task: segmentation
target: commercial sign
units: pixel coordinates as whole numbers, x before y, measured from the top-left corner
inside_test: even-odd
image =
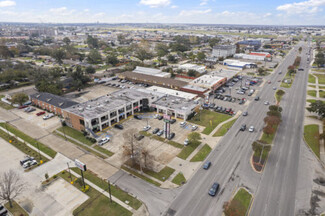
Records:
[[[75,163],[76,167],[83,171],[84,171],[88,170],[86,169],[86,165],[80,161],[76,159],[75,158]]]

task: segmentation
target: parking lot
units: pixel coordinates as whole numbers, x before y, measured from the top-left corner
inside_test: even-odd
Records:
[[[142,131],[145,126],[150,125],[151,129],[146,132],[152,134],[152,132],[155,128],[164,129],[164,120],[159,120],[154,118],[155,113],[140,114],[141,120],[135,119],[133,117],[121,123],[125,129],[121,130],[113,127],[105,131],[99,133],[100,137],[103,138],[107,136],[111,139],[109,142],[103,145],[103,147],[115,153],[112,157],[108,159],[108,160],[116,165],[121,165],[125,162],[120,158],[122,157],[124,140],[123,134],[130,129],[135,128],[138,132]],[[152,138],[145,137],[143,142],[146,143],[146,147],[155,158],[158,164],[162,164],[164,165],[170,162],[170,161],[182,150],[166,143],[157,140]],[[192,125],[188,124],[182,128],[180,125],[181,120],[177,120],[174,124],[171,124],[171,132],[175,132],[175,136],[172,141],[183,144],[188,135],[188,134],[192,132]],[[203,127],[198,127],[197,132],[202,131]],[[165,137],[162,134],[161,137]]]

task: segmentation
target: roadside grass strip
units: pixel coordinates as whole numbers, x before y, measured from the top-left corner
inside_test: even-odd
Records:
[[[186,183],[186,180],[184,176],[180,171],[172,180],[172,182],[178,185],[182,185],[182,184]]]
[[[176,156],[184,160],[186,160],[189,155],[202,143],[200,142],[190,142],[189,145],[185,146],[182,150],[182,151]]]
[[[193,157],[190,161],[191,162],[197,162],[202,161],[208,156],[212,149],[211,148],[208,144],[205,144]]]
[[[96,142],[91,141],[91,140],[86,138],[83,134],[83,133],[77,130],[67,126],[64,126],[57,129],[57,130],[77,140],[89,146],[93,145]]]
[[[137,172],[131,169],[124,165],[121,168],[131,174],[144,180],[159,187],[161,184],[153,180],[152,179],[140,174],[140,173]]]
[[[237,192],[234,197],[226,207],[224,212],[226,216],[234,216],[232,215],[241,216],[246,216],[248,210],[251,203],[252,197],[252,196],[246,189],[242,188],[240,188]]]
[[[311,83],[316,83],[316,79],[313,75],[309,74],[308,78],[308,82]]]
[[[235,119],[222,125],[213,136],[214,137],[224,136],[227,132],[232,126],[235,123],[238,118]]]
[[[311,149],[316,155],[319,159],[320,155],[320,148],[319,135],[320,137],[319,130],[319,125],[313,124],[311,125],[305,125],[304,128],[304,138],[306,142]]]
[[[29,215],[16,201],[12,200],[12,204],[13,206],[14,207],[10,208],[10,205],[8,201],[4,206],[13,216],[27,216]]]

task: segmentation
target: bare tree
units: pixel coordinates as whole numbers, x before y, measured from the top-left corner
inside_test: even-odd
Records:
[[[145,169],[146,168],[151,169],[153,165],[154,157],[151,153],[147,147],[148,143],[148,139],[143,139],[141,143],[142,146],[141,151],[141,157],[143,161]]]
[[[132,160],[133,166],[136,162],[136,151],[137,145],[135,135],[137,134],[137,130],[133,128],[124,132],[123,134],[124,142],[125,140],[123,147],[124,148],[123,152],[123,156],[126,157],[131,158]]]
[[[0,199],[3,200],[8,201],[10,205],[11,209],[13,207],[12,202],[12,200],[18,196],[20,194],[21,194],[24,189],[24,183],[23,183],[21,178],[20,175],[13,170],[9,170],[1,175],[0,178]]]

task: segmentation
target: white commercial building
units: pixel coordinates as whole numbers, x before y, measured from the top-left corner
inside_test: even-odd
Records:
[[[214,46],[212,52],[212,56],[218,58],[222,57],[225,58],[229,56],[231,56],[235,54],[236,52],[236,46],[234,45],[216,45],[218,46]]]
[[[166,88],[156,86],[152,86],[147,88],[146,89],[151,91],[175,96],[190,100],[192,100],[196,98],[198,96],[195,94],[189,93]]]
[[[221,77],[216,75],[211,74],[213,75],[204,75],[197,78],[193,80],[190,84],[191,85],[199,86],[199,87],[208,89],[212,89],[214,90],[218,88],[224,84],[225,84],[227,80],[225,77]]]
[[[227,59],[223,61],[223,65],[225,65],[229,67],[227,68],[238,69],[250,68],[254,68],[258,66],[254,63],[248,62],[244,62],[237,60],[231,59]]]
[[[149,68],[137,66],[133,72],[136,73],[148,75],[159,77],[169,78],[170,77],[170,73],[164,72],[161,71],[161,70],[153,68]]]
[[[188,72],[190,70],[194,70],[201,74],[205,73],[206,72],[206,68],[207,67],[193,64],[186,63],[188,64],[179,65],[179,69],[180,69],[184,70]]]
[[[234,58],[239,59],[245,59],[259,61],[264,61],[265,59],[265,57],[263,56],[253,55],[245,54],[239,53],[241,54],[236,54],[235,53]]]

